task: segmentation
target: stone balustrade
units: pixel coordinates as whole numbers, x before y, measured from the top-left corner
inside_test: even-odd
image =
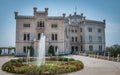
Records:
[[[100,59],[107,60],[111,61],[120,62],[120,54],[117,55],[117,57],[112,56],[111,58],[109,51],[106,55],[106,53],[101,54],[97,53],[88,53],[80,52],[79,55],[84,56],[95,58]]]

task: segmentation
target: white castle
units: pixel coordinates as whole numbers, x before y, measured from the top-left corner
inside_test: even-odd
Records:
[[[37,9],[35,6],[33,9],[34,16],[23,16],[18,14],[18,12],[15,12],[16,26],[16,55],[26,55],[28,50],[30,46],[32,46],[34,51],[34,56],[37,56],[38,45],[42,32],[46,37],[46,41],[45,45],[46,51],[45,51],[47,56],[48,54],[48,50],[51,45],[54,47],[54,51],[55,53],[57,49],[58,54],[71,54],[81,52],[103,52],[105,49],[105,20],[101,21],[89,20],[84,17],[83,14],[78,15],[75,11],[73,15],[66,16],[66,15],[64,12],[62,16],[48,16],[48,8],[44,8],[46,9],[43,11],[37,11]]]

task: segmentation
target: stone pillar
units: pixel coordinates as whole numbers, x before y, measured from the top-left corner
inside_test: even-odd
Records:
[[[99,53],[97,53],[97,59],[99,57]]]
[[[117,62],[119,62],[120,60],[120,54],[118,54],[117,57]]]
[[[90,58],[90,53],[88,55]]]
[[[96,53],[94,53],[94,58],[96,58]]]
[[[4,49],[4,55],[5,53],[5,47]]]
[[[10,52],[7,48],[8,54],[6,55],[9,55],[9,51]]]
[[[106,53],[104,53],[104,55],[103,59],[106,59]]]
[[[114,61],[114,55],[112,58],[112,61]]]

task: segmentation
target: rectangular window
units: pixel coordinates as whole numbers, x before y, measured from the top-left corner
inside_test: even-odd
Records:
[[[45,27],[44,22],[45,21],[41,21],[37,22],[37,27]]]
[[[102,45],[99,45],[99,51],[102,51]]]
[[[71,46],[71,54],[75,53],[74,52],[74,46]]]
[[[24,40],[26,40],[26,34],[24,34]]]
[[[69,31],[70,33],[70,28]]]
[[[24,34],[23,36],[23,40],[30,40],[30,34]]]
[[[57,41],[58,39],[58,38],[57,34],[52,34],[51,38],[53,42],[54,41]]]
[[[52,41],[54,41],[54,34],[52,34]]]
[[[30,27],[30,24],[23,24],[23,27]]]
[[[98,32],[99,33],[101,33],[101,29],[99,27]]]
[[[88,28],[88,31],[91,32],[92,32],[92,28]]]
[[[55,39],[57,42],[57,34],[55,34]]]
[[[100,35],[98,38],[99,43],[100,42],[102,42],[102,37]]]
[[[77,36],[75,39],[77,43]]]
[[[93,46],[91,45],[89,45],[89,51],[93,51]]]
[[[56,24],[51,24],[51,28],[57,28],[59,26]]]
[[[89,38],[89,42],[92,42],[92,36],[90,34]]]
[[[82,32],[82,28],[80,28],[80,32]]]
[[[78,46],[75,47],[76,51],[78,51]]]
[[[74,42],[74,37],[72,37],[72,42]]]
[[[27,50],[25,45],[23,48],[23,52],[26,53],[27,53]]]
[[[44,23],[45,24],[43,21],[43,27],[45,27]]]
[[[71,31],[72,32],[74,32],[73,28]]]
[[[77,33],[77,30],[75,30],[75,33]]]
[[[38,26],[42,27],[42,21],[40,21],[40,25]]]
[[[80,41],[82,42],[82,34],[80,37]]]
[[[41,35],[42,34],[38,33],[38,40],[40,40]]]
[[[30,34],[27,34],[27,40],[30,40]]]
[[[81,51],[83,51],[83,46],[81,44]]]

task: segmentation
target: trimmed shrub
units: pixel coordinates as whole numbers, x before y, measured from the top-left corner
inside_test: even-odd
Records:
[[[69,58],[68,61],[75,61],[75,59],[71,58]]]

